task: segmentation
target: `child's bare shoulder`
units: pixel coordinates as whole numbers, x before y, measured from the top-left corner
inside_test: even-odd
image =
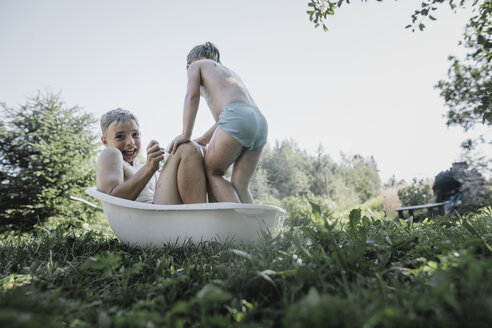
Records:
[[[217,64],[218,63],[213,60],[205,58],[197,60],[190,64],[190,69],[192,66],[199,67],[207,67],[216,66]]]
[[[121,151],[114,147],[108,146],[103,149],[99,155],[98,160],[98,162],[102,163],[107,162],[118,162],[123,160],[123,157]]]

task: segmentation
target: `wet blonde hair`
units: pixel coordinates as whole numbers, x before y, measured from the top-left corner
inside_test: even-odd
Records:
[[[205,57],[209,59],[211,59],[219,63],[220,63],[220,54],[218,49],[214,44],[210,42],[206,42],[206,43],[196,46],[190,51],[187,57],[187,64],[189,64],[194,60],[200,57]]]
[[[106,136],[106,133],[108,128],[111,124],[112,122],[116,121],[117,123],[120,122],[124,121],[133,120],[136,122],[137,126],[139,126],[138,120],[137,120],[136,116],[129,111],[121,108],[116,108],[118,109],[111,110],[106,113],[101,117],[100,122],[102,132],[103,136]]]

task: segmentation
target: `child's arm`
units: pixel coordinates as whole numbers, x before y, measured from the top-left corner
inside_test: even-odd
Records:
[[[147,150],[147,161],[145,165],[125,181],[123,167],[123,158],[121,152],[117,149],[113,147],[106,147],[99,156],[97,163],[97,189],[102,192],[106,193],[110,195],[126,199],[135,200],[152,177],[159,167],[159,163],[163,158],[163,151],[155,141],[151,141]]]
[[[216,123],[200,137],[194,140],[200,145],[205,146],[207,146],[208,145],[216,129],[218,124]]]
[[[174,154],[179,144],[189,142],[192,134],[194,124],[196,117],[199,104],[200,96],[201,75],[199,63],[195,62],[188,67],[188,82],[184,105],[183,126],[182,133],[173,140],[169,148],[169,153]]]

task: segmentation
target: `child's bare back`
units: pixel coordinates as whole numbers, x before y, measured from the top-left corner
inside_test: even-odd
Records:
[[[192,48],[187,59],[188,83],[184,106],[183,132],[174,139],[169,148],[169,152],[174,153],[178,146],[189,141],[191,137],[201,94],[205,98],[216,122],[204,135],[195,140],[203,146],[207,146],[205,156],[205,166],[212,198],[222,202],[235,202],[252,203],[253,199],[249,190],[249,182],[256,168],[263,148],[267,139],[268,126],[265,118],[257,106],[241,79],[232,70],[221,64],[219,51],[211,42]],[[234,163],[230,182],[224,178],[225,171]]]
[[[227,105],[234,103],[244,103],[257,106],[247,89],[245,85],[237,74],[225,66],[210,59],[199,59],[190,64],[189,68],[190,74],[196,74],[193,70],[198,70],[201,78],[201,94],[205,99],[216,121],[220,115],[220,111]]]

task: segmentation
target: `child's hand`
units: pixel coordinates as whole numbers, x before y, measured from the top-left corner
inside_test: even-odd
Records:
[[[147,158],[146,165],[154,172],[156,172],[159,168],[159,164],[164,158],[165,151],[164,148],[161,148],[158,142],[154,140],[151,140],[146,150],[147,150]]]
[[[169,147],[168,151],[170,154],[174,154],[180,144],[185,143],[190,141],[190,138],[186,138],[181,134],[174,138]]]

